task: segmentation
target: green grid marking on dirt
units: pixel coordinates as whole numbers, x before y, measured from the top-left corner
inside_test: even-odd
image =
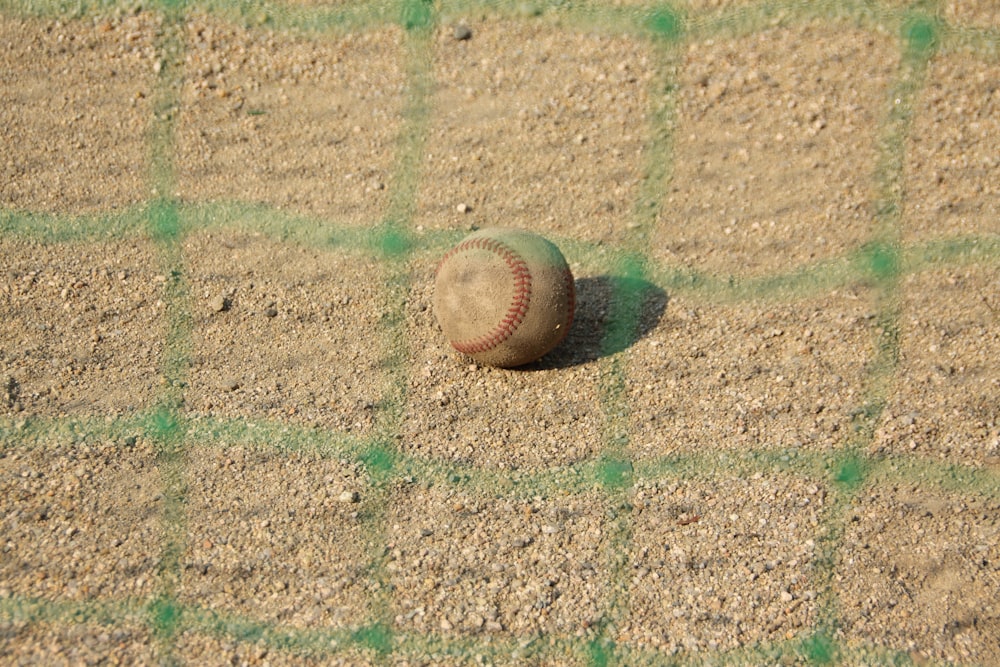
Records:
[[[150,218],[163,213],[149,210],[162,208],[173,218],[168,224],[181,239],[198,231],[225,230],[262,235],[282,243],[299,245],[333,253],[348,253],[389,261],[417,258],[430,262],[463,237],[462,231],[427,231],[417,236],[395,223],[382,222],[371,227],[330,228],[329,222],[255,204],[227,203],[194,204],[158,201],[115,215],[58,216],[17,211],[0,212],[0,232],[4,237],[50,244],[93,243],[155,237],[150,230]],[[868,242],[851,251],[778,273],[754,277],[725,276],[657,263],[639,254],[610,251],[607,246],[565,237],[552,236],[557,245],[569,252],[585,271],[607,270],[610,262],[642,262],[643,281],[670,294],[685,294],[710,303],[744,303],[806,299],[847,287],[872,284],[889,268],[900,279],[931,270],[971,266],[1000,267],[1000,235],[957,235],[949,238],[907,243]]]
[[[165,664],[180,660],[171,647],[181,632],[191,631],[304,655],[359,655],[382,663],[393,657],[433,655],[517,662],[572,657],[583,665],[662,664],[663,656],[615,641],[615,626],[629,610],[626,563],[632,525],[627,496],[637,483],[666,479],[719,477],[756,472],[797,475],[823,482],[835,499],[824,510],[814,571],[821,582],[823,610],[813,628],[793,640],[712,653],[707,659],[691,654],[674,657],[672,664],[742,664],[800,658],[813,664],[828,664],[849,655],[867,655],[881,662],[908,662],[909,654],[878,648],[844,646],[836,638],[839,615],[833,576],[851,501],[867,486],[909,481],[992,498],[1000,494],[998,472],[906,457],[867,453],[899,364],[898,285],[902,276],[941,265],[1000,265],[1000,240],[996,236],[964,237],[904,247],[898,238],[905,197],[902,184],[905,141],[930,57],[962,48],[986,58],[997,58],[998,32],[947,24],[931,9],[900,9],[879,1],[771,2],[691,16],[665,3],[632,8],[609,7],[599,2],[434,2],[411,0],[294,7],[264,2],[163,2],[156,6],[165,18],[150,144],[154,198],[147,206],[115,215],[75,217],[0,211],[0,233],[50,244],[146,236],[155,242],[167,281],[163,389],[152,412],[116,422],[0,418],[0,443],[5,449],[30,448],[33,442],[63,437],[149,438],[158,453],[165,496],[159,591],[153,600],[65,602],[14,597],[0,600],[0,617],[33,623],[113,625],[138,620],[153,630]],[[601,406],[605,414],[604,445],[596,458],[574,465],[514,474],[405,455],[396,448],[407,401],[405,306],[410,287],[407,263],[418,253],[435,254],[455,239],[452,232],[417,239],[410,232],[431,110],[431,34],[440,17],[474,10],[533,20],[546,17],[578,27],[599,26],[652,41],[659,50],[643,184],[632,212],[636,228],[615,257],[609,325],[603,343]],[[903,57],[880,137],[873,236],[853,253],[784,274],[752,279],[724,278],[652,264],[645,253],[672,168],[673,85],[668,74],[674,49],[693,39],[752,34],[776,26],[818,19],[897,31]],[[322,35],[395,23],[405,30],[408,94],[387,216],[367,230],[333,230],[307,219],[247,204],[186,205],[172,200],[174,135],[183,63],[183,23],[188,12],[209,12],[256,28],[304,30]],[[857,283],[872,285],[878,293],[877,338],[854,428],[841,451],[819,454],[766,448],[739,454],[712,451],[640,462],[630,460],[629,405],[623,388],[629,373],[626,351],[634,340],[645,292],[654,287],[710,300],[788,299]],[[262,232],[285,242],[371,254],[384,271],[380,357],[383,379],[373,438],[364,438],[272,422],[187,419],[183,403],[192,327],[182,240],[189,231],[217,226]],[[392,595],[384,565],[385,524],[395,482],[413,480],[518,498],[597,489],[615,515],[605,559],[610,572],[605,598],[606,620],[595,636],[462,637],[394,632],[389,611]],[[274,453],[303,450],[363,463],[372,492],[365,501],[364,539],[371,543],[367,573],[379,585],[369,601],[369,616],[355,629],[294,629],[181,604],[177,595],[185,538],[186,458],[192,449],[239,443]],[[0,0],[0,13],[52,17],[99,15],[123,10],[121,3]],[[608,266],[603,250],[567,239],[587,264]]]
[[[149,235],[147,207],[143,206],[112,214],[90,215],[69,217],[50,214],[6,210],[0,211],[0,236],[7,238],[18,238],[53,244],[60,244],[76,242],[96,242],[110,240],[125,240]]]
[[[180,212],[172,196],[175,184],[174,163],[175,130],[180,103],[185,45],[183,34],[183,2],[161,0],[159,6],[165,20],[157,36],[158,75],[153,97],[153,116],[150,134],[151,166],[150,181],[156,197],[148,207],[149,236],[156,245],[160,271],[167,279],[164,295],[166,327],[160,372],[163,380],[158,405],[143,433],[153,443],[160,472],[164,499],[162,515],[163,537],[158,563],[158,592],[150,607],[151,625],[162,665],[180,664],[182,660],[174,650],[181,628],[182,612],[177,599],[182,577],[183,559],[187,546],[187,493],[186,472],[189,441],[186,431],[186,418],[183,411],[184,391],[188,378],[190,341],[193,328],[184,260],[181,245],[183,234]]]
[[[538,495],[553,497],[564,491],[576,494],[606,487],[616,489],[668,479],[692,479],[727,476],[789,475],[815,482],[844,484],[857,481],[893,485],[919,483],[933,486],[944,492],[961,492],[989,500],[1000,499],[1000,471],[909,455],[873,454],[859,459],[836,452],[819,452],[781,447],[737,451],[707,448],[696,453],[684,453],[637,461],[604,456],[536,471],[504,471],[390,451],[376,441],[351,434],[337,434],[304,425],[236,419],[197,418],[186,421],[183,432],[193,449],[221,451],[236,446],[281,457],[297,452],[321,459],[343,460],[366,465],[368,473],[384,482],[402,480],[434,486],[462,488],[485,497],[495,493],[522,501]],[[45,448],[47,444],[105,441],[125,449],[134,446],[139,438],[155,438],[163,430],[155,425],[159,412],[118,420],[29,418],[16,421],[0,417],[0,445],[4,450]]]
[[[651,84],[640,190],[633,206],[631,231],[624,246],[611,261],[608,324],[601,342],[602,372],[600,399],[604,415],[603,446],[597,462],[596,477],[607,494],[606,511],[613,516],[604,557],[609,573],[605,594],[607,610],[586,659],[589,664],[608,664],[616,625],[623,623],[629,614],[628,560],[626,556],[631,539],[631,522],[628,513],[619,511],[633,482],[633,463],[630,459],[629,423],[631,411],[626,391],[628,372],[626,359],[620,354],[637,339],[646,295],[654,288],[648,280],[648,263],[645,253],[653,236],[661,205],[661,193],[666,190],[672,174],[673,129],[676,115],[676,87],[671,79],[683,26],[680,15],[670,7],[662,6],[642,17],[639,26],[647,31],[653,42],[657,76]]]
[[[923,85],[929,58],[932,54],[937,31],[932,21],[923,14],[907,13],[900,24],[900,39],[903,51],[898,77],[885,102],[889,110],[879,134],[879,153],[873,179],[875,184],[874,221],[872,235],[865,250],[866,270],[877,290],[874,358],[869,362],[863,388],[862,403],[855,413],[854,432],[844,444],[843,459],[838,465],[833,479],[834,501],[824,508],[825,534],[821,535],[814,570],[820,592],[819,637],[835,637],[841,615],[839,593],[834,583],[839,556],[853,503],[864,482],[869,465],[866,453],[877,431],[897,369],[900,351],[898,287],[900,271],[899,246],[901,218],[903,207],[903,168],[905,147],[910,128],[914,98]],[[835,644],[829,652],[824,641],[818,654],[821,663],[829,662],[836,651]]]
[[[634,470],[618,461],[599,460],[570,469],[525,475],[513,480],[505,473],[437,464],[416,457],[398,462],[394,468],[414,482],[465,489],[491,497],[502,493],[504,497],[529,499],[535,496],[600,489],[609,482],[620,491],[623,476],[637,483],[673,479],[724,479],[750,476],[755,473],[800,475],[854,495],[862,482],[890,486],[916,483],[985,498],[1000,499],[1000,475],[969,467],[943,466],[937,461],[918,462],[911,457],[882,458],[877,460],[783,450],[757,451],[738,454],[728,452],[669,458],[636,466]],[[166,596],[150,601],[143,616],[138,615],[136,602],[120,610],[108,601],[74,604],[13,599],[0,606],[2,617],[17,621],[66,623],[91,622],[115,625],[122,619],[146,618],[157,633],[172,637],[189,630],[249,643],[261,642],[272,649],[307,655],[345,655],[371,647],[372,636],[364,629],[295,630],[236,616],[222,615],[180,604]],[[554,646],[541,643],[522,646],[522,640],[492,641],[485,647],[472,640],[443,636],[375,633],[379,637],[390,636],[395,653],[400,656],[484,654],[500,660],[514,656],[539,660],[592,649],[593,660],[612,657],[627,664],[658,664],[657,654],[592,639],[590,644],[561,637]],[[0,430],[0,443],[17,448],[30,438],[48,442],[57,434],[78,439],[122,438],[141,430],[147,438],[178,433],[178,427],[161,414],[153,414],[145,427],[141,421],[119,424],[50,421],[46,432],[42,424],[22,425],[19,432],[32,431],[31,438]],[[287,451],[310,451],[300,443],[322,437],[305,427],[299,432],[280,424],[242,425],[248,431],[261,434],[256,438],[242,436],[239,422],[228,425],[204,424],[187,429],[188,440],[199,448],[212,446],[212,437],[220,438],[217,447],[256,441],[258,449],[280,456]],[[813,649],[831,645],[828,636],[820,633],[800,643],[792,642],[776,647],[749,647],[715,656],[725,664],[747,664],[747,660],[779,658],[783,655],[815,656]],[[319,453],[339,459],[350,451],[318,448]],[[370,500],[369,508],[391,500],[384,494]],[[671,664],[699,664],[692,655]],[[881,649],[883,658],[906,655]],[[364,461],[364,447],[358,447],[359,460]]]
[[[281,626],[235,615],[223,614],[196,606],[164,605],[157,601],[143,604],[138,601],[59,602],[21,599],[0,600],[0,619],[8,622],[67,626],[85,624],[111,628],[139,625],[163,615],[169,617],[175,634],[192,633],[236,642],[263,646],[273,651],[314,659],[331,657],[373,659],[377,661],[390,656],[420,660],[475,657],[495,663],[541,663],[573,657],[580,663],[595,666],[621,664],[657,666],[779,664],[784,660],[804,659],[811,664],[823,665],[851,653],[869,658],[873,664],[912,664],[908,652],[876,647],[853,651],[840,647],[833,638],[817,633],[800,639],[715,652],[710,656],[665,656],[652,650],[636,648],[604,639],[582,641],[561,637],[493,638],[488,641],[431,634],[393,633],[385,626],[365,626],[358,629],[307,629]],[[945,664],[930,660],[927,665]]]

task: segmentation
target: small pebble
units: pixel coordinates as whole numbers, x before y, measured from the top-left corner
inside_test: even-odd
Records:
[[[354,491],[344,491],[339,495],[338,500],[343,503],[356,503],[360,501],[360,496],[358,492]]]
[[[277,316],[278,312],[276,308],[272,306],[265,309],[264,311],[264,315],[269,318],[273,318]]]
[[[464,25],[459,25],[455,27],[453,35],[455,40],[462,41],[471,39],[472,35],[472,31],[468,26]]]
[[[230,301],[223,295],[219,295],[211,300],[210,305],[212,312],[222,312],[230,310],[231,305]]]

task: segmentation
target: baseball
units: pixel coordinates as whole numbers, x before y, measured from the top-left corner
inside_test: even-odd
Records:
[[[434,296],[434,310],[442,331],[454,348],[482,364],[500,367],[515,367],[537,360],[557,346],[565,337],[573,320],[575,301],[574,279],[565,258],[554,244],[539,235],[523,230],[507,228],[487,228],[471,234],[444,255],[437,269]]]

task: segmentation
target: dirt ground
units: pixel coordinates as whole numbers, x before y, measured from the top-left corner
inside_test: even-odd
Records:
[[[402,3],[404,10],[348,3],[236,10],[220,2],[176,16],[126,4],[76,16],[0,3],[0,663],[14,664],[665,664],[1000,664],[1000,163],[1000,13],[992,0],[953,1],[926,15],[894,2],[763,11],[757,2],[692,2],[676,12],[591,3]],[[576,276],[577,316],[567,339],[546,358],[517,370],[484,369],[448,348],[432,312],[434,269],[441,254],[471,230],[496,225],[528,228],[557,242]]]

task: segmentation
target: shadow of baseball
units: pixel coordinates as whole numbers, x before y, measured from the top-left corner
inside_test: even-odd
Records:
[[[575,280],[576,306],[574,321],[567,336],[554,350],[538,361],[523,367],[526,371],[531,368],[542,369],[567,368],[616,354],[630,347],[650,333],[657,325],[666,310],[669,298],[665,291],[653,284],[641,279],[612,276],[597,276]]]

